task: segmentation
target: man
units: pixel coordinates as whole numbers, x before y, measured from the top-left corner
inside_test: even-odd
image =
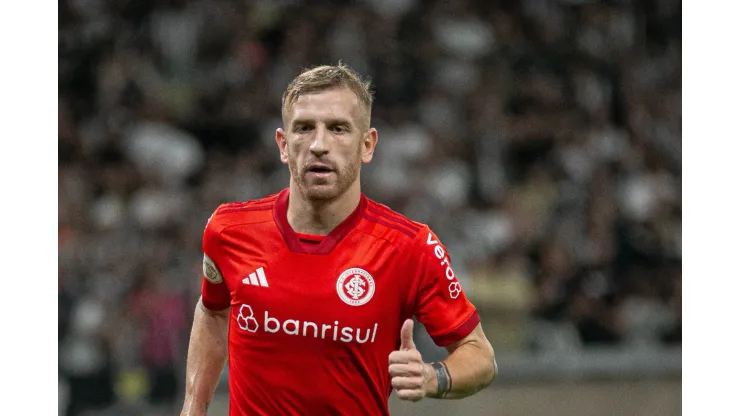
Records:
[[[371,161],[379,136],[370,125],[372,99],[369,83],[364,82],[349,68],[341,64],[308,69],[291,82],[283,96],[282,118],[284,127],[275,132],[281,160],[288,165],[291,177],[288,189],[259,200],[221,205],[209,219],[203,238],[204,262],[202,296],[195,311],[187,365],[186,394],[182,415],[205,415],[227,357],[229,362],[230,415],[388,415],[387,399],[394,388],[399,399],[417,401],[425,397],[460,398],[473,394],[491,383],[497,371],[493,351],[481,328],[478,314],[463,292],[451,266],[445,247],[427,226],[413,221],[365,197],[360,190],[360,166]],[[417,317],[437,344],[447,347],[450,356],[440,363],[424,363],[413,342],[413,316]]]

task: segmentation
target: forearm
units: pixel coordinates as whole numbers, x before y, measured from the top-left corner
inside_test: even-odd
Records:
[[[186,372],[185,400],[181,415],[196,416],[205,415],[207,405],[211,400],[223,370],[227,357],[228,310],[216,313],[207,311],[199,299],[198,304],[195,309],[193,325],[189,342]]]
[[[457,399],[466,397],[474,394],[491,384],[497,371],[493,350],[489,345],[481,345],[477,343],[467,343],[460,346],[443,361],[447,368],[440,376],[445,378],[441,384],[448,385],[448,392],[438,397],[438,378],[434,369],[431,364],[425,364],[434,376],[431,377],[425,388],[426,396],[450,399]]]

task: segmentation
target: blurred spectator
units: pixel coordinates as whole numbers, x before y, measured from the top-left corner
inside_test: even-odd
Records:
[[[68,404],[70,414],[120,401],[111,414],[145,414],[137,400],[172,402],[179,393],[191,310],[199,294],[200,237],[207,217],[222,202],[256,198],[287,186],[288,175],[275,150],[274,131],[280,124],[280,97],[288,81],[307,66],[343,61],[374,80],[373,124],[379,129],[380,145],[363,184],[369,196],[431,226],[450,249],[457,275],[482,313],[493,316],[488,334],[497,351],[558,350],[604,345],[638,347],[681,343],[681,3],[677,0],[600,2],[551,0],[513,2],[388,0],[347,2],[196,0],[135,1],[65,0],[59,4],[59,313],[60,405]]]
[[[106,318],[104,308],[100,302],[90,297],[78,299],[72,313],[69,333],[59,345],[59,357],[60,373],[65,379],[65,402],[68,416],[79,415],[86,411],[103,409],[115,402],[113,388],[115,373],[107,336],[108,330],[105,326]]]
[[[133,318],[141,327],[141,360],[148,373],[149,400],[152,404],[173,406],[170,411],[175,411],[176,401],[179,397],[179,387],[182,383],[180,368],[185,356],[184,346],[187,342],[188,311],[180,294],[169,283],[157,264],[149,263],[143,273],[139,287],[135,287],[128,304],[128,317]]]

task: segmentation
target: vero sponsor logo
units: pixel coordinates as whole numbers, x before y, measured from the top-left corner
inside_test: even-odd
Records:
[[[461,286],[454,273],[450,264],[449,259],[439,241],[434,239],[432,233],[430,232],[427,239],[427,246],[433,246],[434,254],[440,261],[441,259],[440,265],[445,267],[445,275],[447,279],[451,281],[448,287],[448,291],[451,299],[457,299],[462,291]]]
[[[456,277],[453,271],[449,262],[449,259],[446,255],[445,251],[439,242],[439,241],[433,239],[432,233],[428,233],[427,244],[428,245],[434,246],[434,253],[437,258],[441,260],[440,265],[445,267],[445,275],[448,280],[452,280]]]

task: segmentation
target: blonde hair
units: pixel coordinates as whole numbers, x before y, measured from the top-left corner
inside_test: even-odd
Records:
[[[338,87],[345,87],[350,89],[358,98],[363,108],[365,115],[366,128],[369,128],[373,99],[371,80],[363,80],[359,74],[340,61],[336,66],[323,65],[307,69],[297,76],[288,86],[282,97],[282,117],[285,125],[287,114],[290,108],[301,95],[314,93]]]

